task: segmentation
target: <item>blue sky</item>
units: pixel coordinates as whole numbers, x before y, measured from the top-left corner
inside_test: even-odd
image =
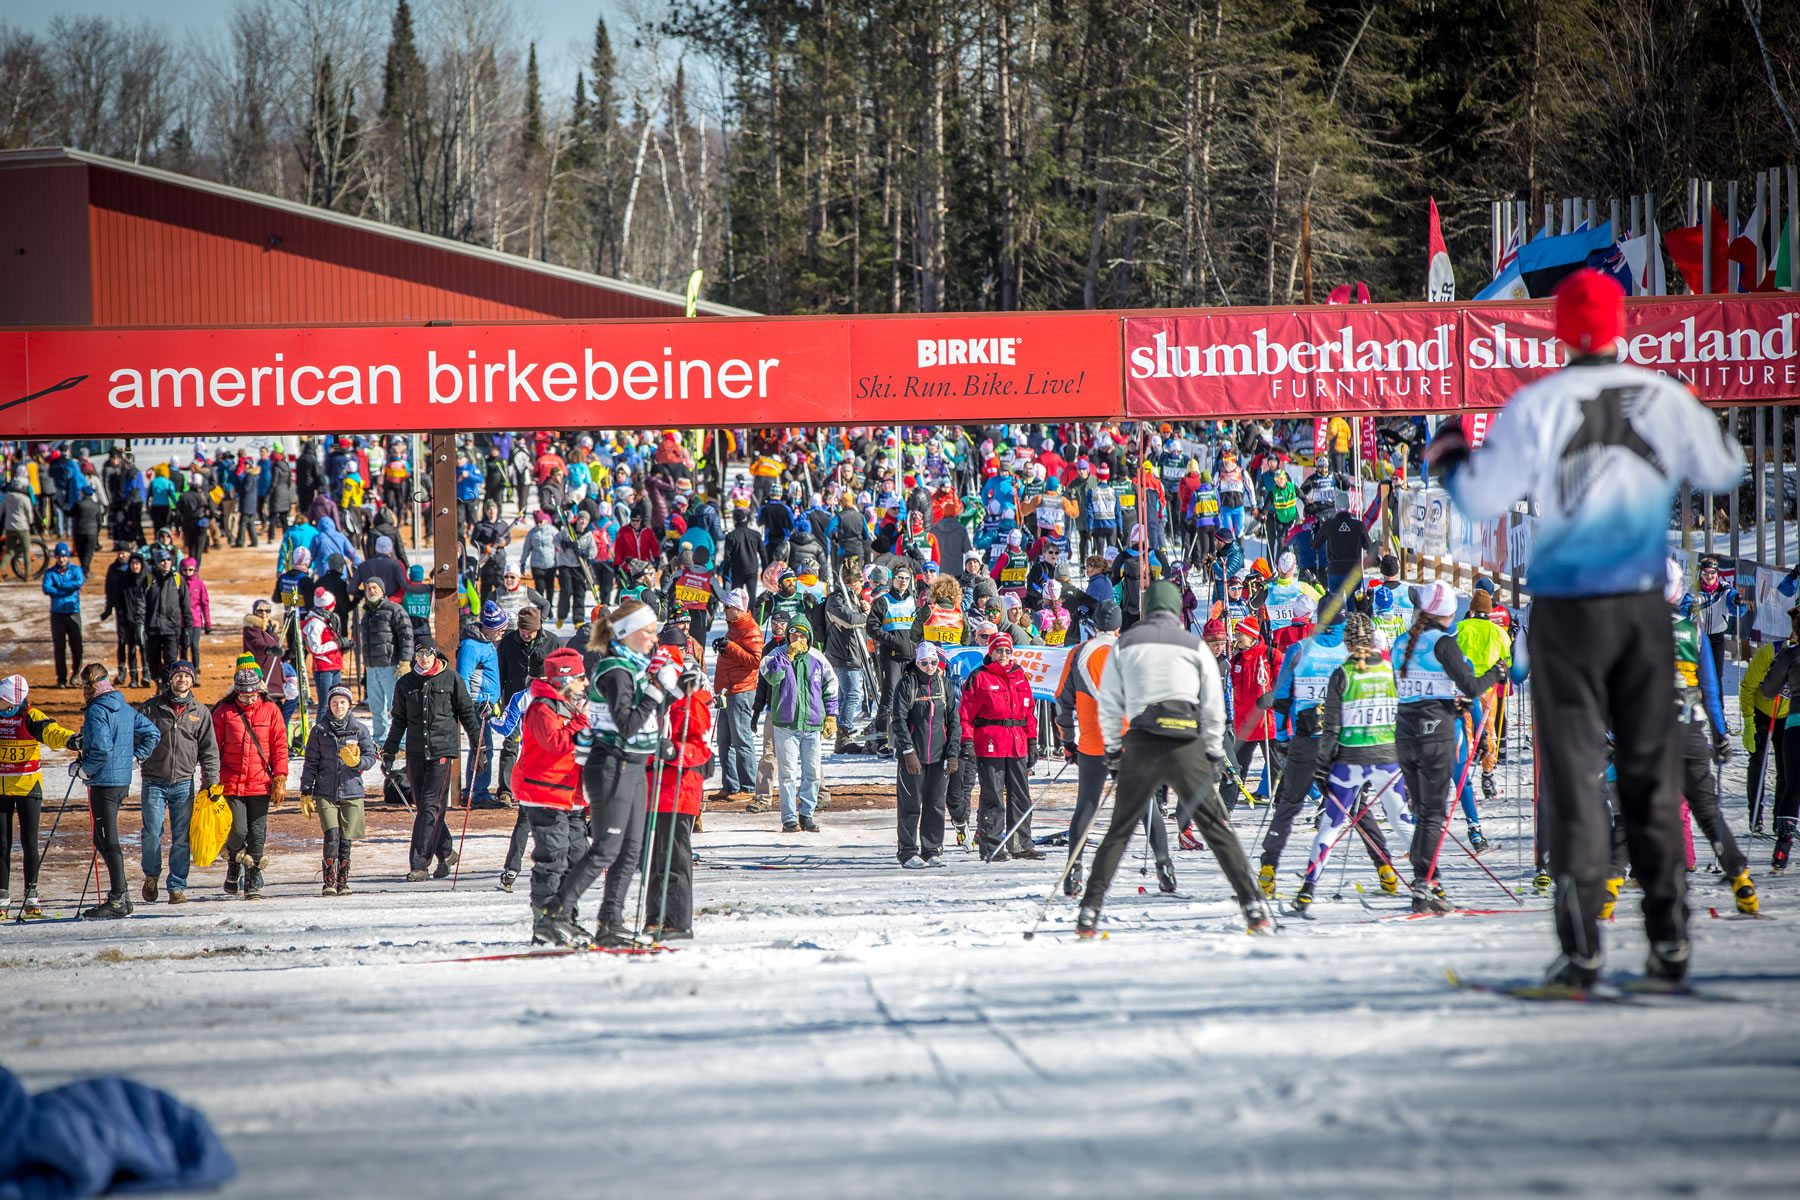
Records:
[[[521,42],[537,41],[546,97],[562,97],[572,88],[574,71],[586,65],[596,19],[605,12],[616,48],[620,46],[623,21],[613,0],[508,0]],[[224,34],[234,4],[227,0],[71,0],[50,4],[20,0],[0,0],[0,23],[34,32],[46,31],[54,15],[98,16],[135,23],[141,21],[167,29],[179,44],[187,32],[209,39]],[[415,10],[424,6],[419,0],[413,0]]]

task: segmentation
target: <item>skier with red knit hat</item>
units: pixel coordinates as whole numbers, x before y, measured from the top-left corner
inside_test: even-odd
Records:
[[[1013,660],[1013,639],[1006,633],[995,633],[988,639],[986,661],[964,682],[959,710],[963,743],[972,746],[980,789],[977,832],[982,858],[989,863],[1014,858],[1040,859],[1046,856],[1035,848],[1026,811],[1030,806],[1029,775],[1036,762],[1037,721],[1036,705],[1028,678]],[[1003,838],[1012,830],[1011,842],[1003,845]]]
[[[1745,470],[1742,449],[1679,381],[1617,360],[1626,322],[1622,291],[1616,281],[1581,268],[1556,289],[1555,335],[1569,350],[1568,366],[1516,392],[1479,449],[1472,450],[1457,420],[1443,426],[1425,457],[1457,506],[1475,521],[1495,518],[1529,495],[1538,511],[1531,566],[1533,610],[1525,647],[1534,665],[1542,826],[1557,893],[1554,911],[1561,952],[1549,969],[1547,984],[1579,992],[1594,985],[1603,961],[1597,919],[1607,899],[1609,833],[1602,787],[1608,730],[1612,731],[1618,800],[1630,839],[1650,948],[1645,971],[1655,981],[1676,986],[1688,973],[1686,878],[1677,780],[1673,633],[1663,596],[1668,514],[1683,481],[1711,495],[1734,488]]]

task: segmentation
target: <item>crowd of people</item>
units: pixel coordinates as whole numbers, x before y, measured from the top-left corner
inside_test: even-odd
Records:
[[[185,830],[196,800],[221,796],[233,813],[224,889],[260,896],[268,811],[283,802],[290,752],[301,758],[300,801],[320,821],[325,894],[348,894],[350,845],[363,836],[365,771],[415,811],[408,881],[451,875],[459,857],[445,814],[459,788],[471,804],[519,811],[500,882],[510,891],[530,848],[532,935],[541,942],[622,948],[692,935],[694,842],[707,801],[775,812],[783,834],[812,834],[831,803],[822,765],[832,757],[873,755],[893,761],[899,866],[940,867],[952,838],[987,862],[1045,857],[1032,827],[1034,768],[1048,758],[1076,765],[1077,802],[1060,880],[1089,936],[1128,838],[1147,835],[1164,891],[1177,887],[1171,845],[1211,848],[1255,932],[1271,928],[1273,900],[1304,916],[1332,850],[1354,828],[1384,889],[1426,915],[1453,911],[1436,872],[1456,804],[1472,855],[1488,849],[1479,809],[1495,796],[1507,696],[1525,676],[1522,618],[1484,578],[1465,596],[1443,583],[1408,585],[1382,536],[1382,513],[1423,437],[1409,422],[1387,429],[1368,459],[1340,417],[1316,448],[1313,422],[1084,423],[698,432],[601,430],[464,436],[455,459],[462,620],[454,645],[436,640],[424,564],[409,561],[399,517],[421,486],[399,438],[306,439],[293,459],[268,449],[139,472],[122,449],[19,448],[7,503],[66,536],[45,573],[58,686],[84,689],[82,728],[66,730],[31,707],[22,676],[0,685],[7,807],[25,845],[26,909],[36,908],[37,744],[78,752],[110,890],[88,917],[130,913],[116,820],[136,760],[143,780],[143,899],[185,900],[189,868]],[[1726,605],[1705,570],[1691,596],[1657,552],[1656,602],[1676,649],[1656,670],[1679,680],[1683,793],[1743,909],[1757,898],[1706,767],[1729,750],[1719,689]],[[1646,771],[1616,758],[1605,855],[1573,835],[1540,838],[1539,884],[1582,897],[1567,923],[1561,979],[1578,984],[1624,878],[1635,873],[1664,913],[1678,877],[1635,835]],[[227,697],[209,709],[193,693],[214,613],[201,572],[208,548],[258,542],[277,545],[273,589],[247,613]],[[1800,654],[1772,651],[1754,661],[1741,698],[1746,748],[1777,744],[1776,870],[1784,869],[1796,821],[1775,731]],[[1427,458],[1460,503],[1494,508],[1503,438],[1471,454],[1447,426]],[[101,526],[112,536],[102,619],[114,618],[116,668],[84,660],[79,613]],[[1229,823],[1243,797],[1272,802],[1255,873]],[[1278,867],[1296,821],[1316,811],[1299,889],[1279,897]],[[1552,555],[1533,562],[1534,609],[1565,591]],[[577,923],[578,903],[605,876],[594,928]],[[637,924],[625,896],[641,871],[648,919]],[[1704,487],[1729,488],[1724,465],[1693,467]],[[117,689],[158,689],[134,710]],[[1094,830],[1108,791],[1116,792],[1109,827]],[[1557,772],[1591,766],[1588,746]],[[161,827],[173,841],[162,881]]]

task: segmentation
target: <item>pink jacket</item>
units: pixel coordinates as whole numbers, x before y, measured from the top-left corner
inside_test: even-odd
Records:
[[[188,593],[193,624],[196,629],[209,630],[212,624],[209,593],[205,582],[197,574],[190,579],[184,580],[188,585]]]

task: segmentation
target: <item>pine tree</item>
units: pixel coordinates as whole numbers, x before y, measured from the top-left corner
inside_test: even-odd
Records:
[[[411,12],[407,0],[397,0],[391,35],[383,73],[383,98],[380,114],[398,158],[399,187],[405,207],[405,221],[414,228],[424,230],[432,207],[430,199],[431,169],[434,142],[429,107],[429,84],[427,69],[417,47]]]

